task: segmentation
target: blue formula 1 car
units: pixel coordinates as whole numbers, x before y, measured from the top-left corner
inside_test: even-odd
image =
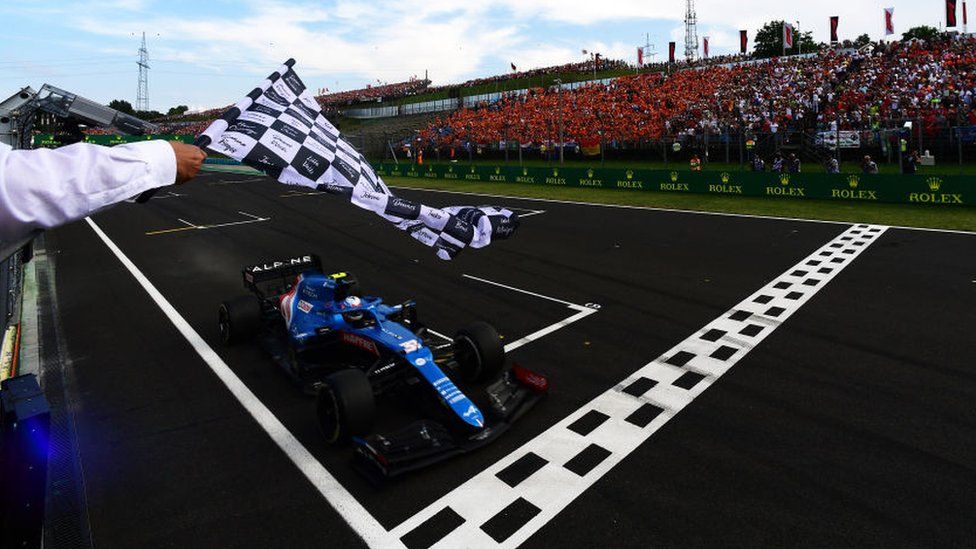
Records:
[[[358,469],[372,478],[390,478],[491,443],[548,391],[547,379],[517,365],[506,371],[504,350],[498,332],[488,323],[476,322],[459,330],[452,340],[432,335],[418,320],[414,301],[388,306],[381,298],[363,295],[356,277],[348,273],[324,274],[319,257],[310,255],[243,267],[242,276],[250,294],[221,303],[217,323],[225,345],[256,340],[290,378],[317,399],[317,419],[329,444],[353,441]],[[427,412],[424,418],[384,434],[372,433],[377,399],[389,395],[402,396],[400,400]],[[478,404],[457,386],[487,385]]]

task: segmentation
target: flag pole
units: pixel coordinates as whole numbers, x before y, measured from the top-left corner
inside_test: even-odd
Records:
[[[796,21],[796,27],[792,34],[793,40],[797,42],[798,54],[802,56],[802,37],[798,42],[796,34],[799,34],[800,25],[799,21]]]

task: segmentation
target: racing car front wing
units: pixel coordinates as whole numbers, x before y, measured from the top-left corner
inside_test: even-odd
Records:
[[[486,388],[490,406],[488,410],[488,421],[485,427],[473,433],[461,434],[437,421],[429,419],[417,421],[397,431],[354,438],[354,467],[372,481],[378,483],[459,455],[476,450],[493,442],[548,393],[548,381],[545,377],[516,365],[496,382]]]

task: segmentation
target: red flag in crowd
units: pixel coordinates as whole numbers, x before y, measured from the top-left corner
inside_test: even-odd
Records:
[[[783,28],[783,39],[784,49],[793,49],[794,45],[793,27],[785,22]]]
[[[669,62],[674,64],[675,60],[676,42],[671,41],[673,42],[669,42]]]
[[[584,156],[599,156],[601,151],[601,144],[599,139],[594,137],[589,138],[582,138],[579,143],[581,151]]]
[[[946,28],[952,28],[957,26],[957,22],[956,15],[957,12],[956,7],[956,0],[946,0]]]
[[[514,63],[510,63],[512,71],[516,71],[517,73],[517,68],[515,64]]]
[[[895,34],[894,25],[894,7],[884,8],[885,31],[885,35],[888,36]]]
[[[637,58],[638,66],[643,66],[644,62],[643,61],[643,48],[639,47],[637,49]]]
[[[709,37],[705,36],[707,37],[703,37],[703,53],[705,58],[709,58]]]
[[[838,34],[839,20],[839,16],[831,16],[830,19],[830,39],[831,43],[835,43],[839,42]]]
[[[740,54],[746,54],[748,49],[748,34],[747,30],[740,30]]]

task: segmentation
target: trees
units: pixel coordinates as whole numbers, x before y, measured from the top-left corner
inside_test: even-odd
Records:
[[[108,107],[115,109],[126,114],[132,115],[136,114],[131,104],[127,101],[119,99],[109,101]]]
[[[784,20],[767,22],[757,33],[754,43],[754,53],[756,57],[763,58],[775,57],[784,55],[783,42],[783,34]],[[806,32],[794,33],[794,47],[785,51],[786,55],[794,55],[801,52],[811,53],[817,51],[817,44],[813,38],[812,32]]]
[[[929,40],[935,38],[940,34],[939,30],[933,27],[924,25],[911,28],[903,34],[902,40],[907,41],[913,39]]]
[[[865,33],[857,37],[854,41],[848,40],[844,40],[842,43],[842,47],[847,48],[854,48],[859,49],[873,42],[872,41],[869,35]]]
[[[146,121],[153,121],[164,117],[165,115],[158,111],[152,110],[147,111],[135,111],[134,114],[136,117]]]
[[[136,111],[128,101],[117,99],[108,103],[109,107],[144,120],[150,121],[161,118],[165,116],[178,116],[188,112],[188,106],[184,105],[180,105],[170,108],[165,115],[157,110],[140,111]]]

